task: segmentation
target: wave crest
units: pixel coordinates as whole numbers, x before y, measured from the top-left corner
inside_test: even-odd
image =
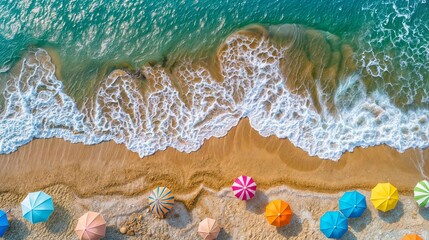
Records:
[[[293,75],[285,74],[283,66],[287,62],[298,61],[291,54],[301,38],[290,38],[293,42],[280,43],[270,40],[270,33],[253,29],[232,34],[218,51],[215,67],[211,67],[205,62],[194,62],[183,59],[169,68],[158,65],[145,65],[140,71],[141,78],[121,70],[115,70],[101,83],[94,97],[86,100],[81,108],[64,92],[62,83],[55,77],[55,67],[44,49],[29,52],[20,65],[20,71],[8,81],[4,96],[6,100],[5,109],[0,116],[0,153],[9,153],[35,138],[59,137],[70,141],[91,144],[112,140],[125,146],[143,157],[168,147],[187,152],[195,151],[202,145],[205,139],[224,136],[242,118],[248,117],[252,127],[264,136],[275,135],[281,138],[287,138],[310,154],[323,158],[337,160],[344,151],[351,151],[358,146],[364,147],[382,144],[387,144],[401,151],[411,147],[428,147],[428,114],[427,110],[402,111],[390,102],[387,94],[379,91],[368,93],[359,72],[341,72],[339,82],[332,88],[327,89],[316,76],[308,94],[297,93],[288,83],[295,80]],[[328,91],[336,111],[318,110],[314,103],[314,92],[321,105],[327,104],[325,96]]]

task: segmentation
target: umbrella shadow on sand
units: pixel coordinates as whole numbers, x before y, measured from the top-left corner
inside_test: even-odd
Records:
[[[27,239],[27,238],[30,234],[30,232],[28,228],[24,222],[20,220],[16,219],[14,219],[9,222],[10,226],[8,230],[6,232],[4,236],[3,236],[5,240],[22,240]]]
[[[255,194],[254,198],[251,199],[246,201],[246,208],[247,210],[256,214],[261,214],[265,212],[265,209],[269,202],[269,198],[261,191],[257,190]]]
[[[56,204],[58,205],[55,205],[55,209],[49,219],[46,223],[46,226],[48,230],[52,233],[61,233],[67,231],[71,221],[72,220],[70,212],[65,208],[61,205]]]
[[[215,239],[220,240],[228,240],[233,239],[231,235],[226,232],[224,228],[221,228],[221,232],[220,230],[218,237]]]
[[[347,231],[341,239],[348,240],[358,240],[358,239],[355,235],[355,234],[350,231]]]
[[[419,207],[419,213],[424,219],[429,221],[429,208],[421,207]]]
[[[173,207],[170,212],[165,215],[166,220],[170,226],[180,229],[185,227],[189,224],[192,223],[192,217],[189,213],[184,204],[180,202],[175,202]]]
[[[118,229],[116,227],[112,226],[107,226],[106,229],[106,237],[105,239],[125,240],[129,238],[128,237],[120,233]]]
[[[399,200],[395,208],[394,209],[387,212],[378,211],[378,214],[380,218],[384,221],[388,223],[394,223],[399,221],[400,219],[404,214],[404,206],[402,202],[400,201]]]
[[[302,229],[302,221],[300,217],[298,215],[294,214],[293,215],[291,221],[288,225],[278,228],[277,227],[277,232],[281,235],[287,238],[291,237],[295,237],[299,235],[301,233]]]
[[[372,220],[372,213],[371,211],[367,209],[360,217],[356,218],[349,218],[348,221],[349,225],[354,231],[359,232],[363,231],[371,222]]]

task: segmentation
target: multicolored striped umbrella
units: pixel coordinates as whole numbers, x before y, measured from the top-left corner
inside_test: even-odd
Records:
[[[80,240],[98,240],[104,237],[105,237],[106,227],[106,222],[103,217],[100,213],[90,211],[85,214],[81,216],[78,220],[77,227],[76,225],[75,231],[78,236]]]
[[[409,234],[405,235],[402,239],[403,240],[422,240],[424,239],[419,236],[420,235],[414,234]]]
[[[169,212],[172,208],[174,204],[174,197],[172,194],[171,190],[165,187],[158,187],[152,191],[149,197],[149,205],[151,212],[157,215],[158,217],[163,218],[165,214]]]
[[[7,215],[4,211],[0,210],[0,237],[2,237],[5,233],[9,226],[9,221],[8,223]]]
[[[423,180],[423,181],[418,182],[414,189],[414,198],[420,207],[429,207],[429,183],[427,180]]]
[[[257,186],[252,177],[246,176],[243,175],[236,178],[232,186],[232,189],[236,197],[242,200],[248,200],[254,197],[255,195]]]

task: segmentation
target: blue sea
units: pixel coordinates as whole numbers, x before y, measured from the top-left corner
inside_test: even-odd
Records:
[[[153,0],[115,1],[1,0],[0,5],[0,153],[9,153],[36,138],[61,138],[74,143],[95,144],[105,141],[116,141],[143,157],[170,147],[187,152],[196,151],[208,137],[222,137],[243,118],[249,118],[252,127],[265,137],[273,135],[288,139],[311,155],[333,160],[339,159],[343,153],[357,148],[385,144],[402,151],[411,148],[427,148],[429,144],[429,4],[422,0],[347,0],[251,0],[235,1],[227,0],[211,1],[207,0],[177,1]]]

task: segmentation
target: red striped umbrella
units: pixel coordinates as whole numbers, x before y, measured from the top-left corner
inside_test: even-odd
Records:
[[[254,197],[254,196],[256,192],[256,184],[252,178],[248,176],[238,176],[240,177],[236,178],[232,186],[232,189],[236,197],[242,200],[248,200]]]

